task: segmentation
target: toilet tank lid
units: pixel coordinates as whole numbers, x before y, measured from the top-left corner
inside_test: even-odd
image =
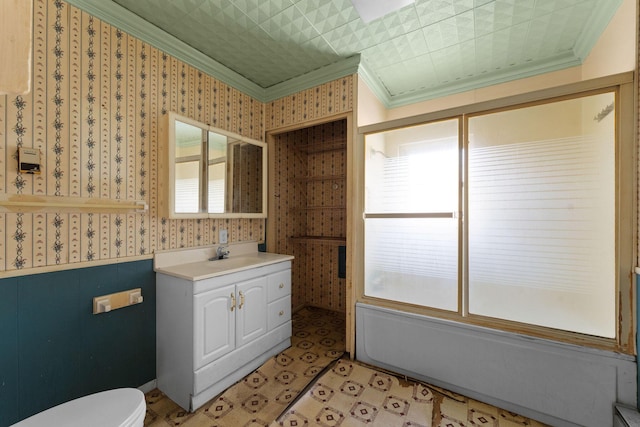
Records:
[[[89,426],[96,427],[129,427],[132,421],[136,419],[147,410],[143,392],[133,388],[121,388],[101,392],[82,397],[59,405],[32,416],[14,425],[13,427],[33,427],[50,426],[83,427]]]

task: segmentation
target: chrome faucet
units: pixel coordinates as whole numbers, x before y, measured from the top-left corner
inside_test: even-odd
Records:
[[[217,259],[223,259],[227,257],[230,253],[228,246],[226,246],[220,245],[222,246],[218,246],[216,250],[216,255]]]
[[[216,251],[216,255],[209,258],[208,260],[211,261],[222,259],[223,259],[229,256],[230,252],[227,246],[222,245],[217,247]]]

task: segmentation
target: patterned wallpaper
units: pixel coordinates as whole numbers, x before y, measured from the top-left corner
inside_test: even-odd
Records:
[[[347,76],[297,93],[268,103],[265,116],[265,127],[267,131],[289,126],[302,125],[306,122],[352,111],[354,106],[353,92],[354,76]]]
[[[143,256],[148,257],[156,250],[190,247],[216,243],[219,228],[228,228],[230,242],[265,239],[264,219],[227,219],[171,220],[158,216],[158,122],[169,110],[257,140],[264,140],[264,130],[297,124],[353,110],[353,77],[343,78],[264,104],[96,18],[60,0],[34,0],[33,82],[31,92],[23,96],[0,96],[0,192],[11,194],[108,198],[120,200],[145,200],[150,207],[146,214],[0,213],[0,272],[5,271]],[[42,175],[22,175],[17,173],[17,147],[38,147],[42,153]]]
[[[34,0],[33,85],[29,95],[14,97],[0,96],[0,193],[56,196],[96,197],[123,200],[145,199],[150,208],[146,214],[114,214],[12,213],[0,215],[0,271],[147,255],[156,250],[204,245],[216,242],[218,228],[228,228],[231,242],[264,239],[264,219],[227,219],[171,220],[157,216],[158,153],[157,148],[158,123],[162,115],[171,110],[195,119],[255,139],[264,140],[264,104],[181,62],[60,0]],[[40,148],[43,156],[43,171],[41,175],[19,175],[15,153],[20,146]]]

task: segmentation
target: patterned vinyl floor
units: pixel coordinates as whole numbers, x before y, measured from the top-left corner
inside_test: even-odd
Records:
[[[184,411],[157,389],[146,394],[147,412],[144,426],[227,427],[267,427],[354,426],[407,427],[411,426],[438,427],[487,426],[497,427],[545,426],[538,422],[430,385],[411,381],[372,368],[342,356],[344,349],[344,316],[330,311],[308,307],[294,313],[292,346],[267,362],[255,371],[193,413]]]
[[[421,383],[407,380],[371,368],[343,357],[332,368],[321,376],[302,397],[273,423],[271,427],[323,426],[321,427],[350,426],[455,427],[471,426],[512,427],[530,426],[541,427],[545,425],[518,415],[465,397],[445,390]]]
[[[229,427],[250,427],[267,426],[276,419],[309,384],[330,364],[342,356],[344,352],[345,322],[344,315],[338,313],[306,306],[292,315],[292,346],[266,362],[259,368],[193,413],[186,412],[157,389],[146,394],[147,410],[144,426]]]

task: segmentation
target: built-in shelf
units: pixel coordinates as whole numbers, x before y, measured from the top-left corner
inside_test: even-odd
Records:
[[[302,181],[310,182],[311,181],[324,181],[341,180],[345,180],[347,176],[343,175],[324,175],[320,176],[308,176],[296,178],[295,179]]]
[[[27,213],[36,212],[107,213],[143,213],[148,211],[148,206],[144,200],[126,200],[94,198],[84,198],[68,196],[47,196],[31,195],[9,194],[0,194],[0,212],[10,212]]]
[[[347,208],[344,206],[306,206],[304,207],[297,207],[291,208],[292,210],[297,211],[319,210],[344,210]]]
[[[342,237],[315,236],[293,236],[289,238],[291,241],[296,243],[311,244],[318,244],[329,245],[342,246],[346,245],[346,238]]]
[[[345,150],[346,146],[346,141],[337,141],[339,142],[334,142],[322,144],[316,144],[302,145],[296,146],[296,149],[301,152],[308,154],[318,153],[332,151],[338,151]]]

